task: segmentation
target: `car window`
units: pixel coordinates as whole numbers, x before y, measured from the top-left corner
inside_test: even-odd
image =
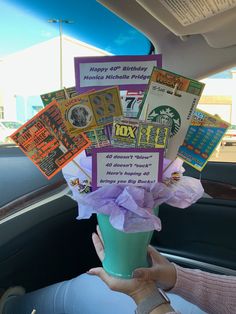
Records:
[[[20,124],[27,121],[43,108],[43,104],[40,95],[66,87],[71,87],[75,86],[74,57],[83,56],[100,56],[113,54],[118,55],[144,55],[149,54],[151,45],[150,41],[144,35],[101,5],[96,0],[80,1],[71,1],[68,7],[62,2],[49,2],[42,1],[30,2],[24,0],[1,1],[0,24],[0,36],[1,40],[0,55],[0,120],[6,120],[4,124],[7,130],[18,128]],[[0,143],[8,142],[9,131],[6,135],[2,133]],[[45,4],[48,9],[45,11]]]
[[[3,127],[10,129],[15,129],[19,128],[22,124],[18,122],[12,121],[7,121],[3,120],[1,123]]]
[[[49,1],[8,0],[10,1],[1,1],[0,20],[0,36],[1,40],[0,51],[0,150],[1,154],[0,181],[0,190],[4,191],[0,203],[0,220],[37,201],[46,195],[54,194],[64,188],[65,180],[60,172],[50,180],[46,179],[31,162],[14,144],[10,138],[11,134],[21,125],[37,114],[44,106],[40,95],[54,91],[75,86],[74,57],[85,56],[128,55],[149,55],[152,46],[148,38],[142,33],[104,7],[95,0],[62,2]]]
[[[236,162],[236,95],[235,91],[236,75],[236,68],[234,67],[204,79],[205,80],[201,80],[206,84],[204,90],[203,94],[198,104],[198,108],[207,112],[213,115],[218,115],[222,119],[230,123],[230,126],[226,132],[218,146],[210,158],[210,161],[225,162]]]

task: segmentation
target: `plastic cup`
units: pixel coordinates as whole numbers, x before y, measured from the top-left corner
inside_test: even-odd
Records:
[[[149,267],[147,256],[147,249],[153,235],[153,231],[143,232],[127,233],[120,231],[116,229],[110,224],[108,215],[98,214],[97,217],[99,226],[102,236],[104,243],[105,253],[105,257],[102,263],[104,268],[107,273],[113,276],[118,277],[125,279],[128,279],[132,277],[132,274],[135,269],[141,267]],[[157,216],[158,213],[158,206],[154,211]]]

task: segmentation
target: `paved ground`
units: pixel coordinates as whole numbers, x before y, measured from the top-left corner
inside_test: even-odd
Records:
[[[221,146],[218,153],[216,149],[215,151],[212,156],[211,155],[210,161],[217,161],[232,162],[236,162],[236,145],[232,146]]]

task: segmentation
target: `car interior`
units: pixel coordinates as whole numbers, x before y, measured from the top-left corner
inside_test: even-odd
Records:
[[[89,269],[100,264],[92,243],[91,236],[95,230],[97,222],[95,214],[89,219],[77,220],[78,211],[76,202],[72,199],[70,191],[61,171],[50,180],[43,176],[30,160],[13,144],[0,145],[0,189],[1,193],[0,204],[0,287],[4,289],[17,285],[23,286],[29,292],[54,283],[69,279],[85,272]],[[22,4],[25,10],[32,15],[38,14],[43,19],[52,17],[54,10],[58,16],[63,17],[65,13],[70,17],[69,13],[79,21],[81,12],[89,9],[89,16],[92,21],[96,14],[102,14],[99,18],[104,27],[98,37],[105,36],[108,31],[105,12],[112,15],[115,21],[122,20],[146,37],[148,44],[147,54],[162,54],[162,65],[164,69],[198,80],[236,66],[236,1],[225,1],[219,8],[212,0],[205,1],[205,6],[201,6],[202,1],[195,1],[195,5],[184,5],[185,1],[127,0],[129,1],[111,0],[86,1],[88,7],[83,9],[83,1],[68,0],[48,5],[46,1],[17,1],[10,1],[13,6]],[[219,274],[236,275],[236,230],[235,226],[236,216],[236,157],[234,162],[208,162],[203,171],[199,172],[188,165],[184,163],[185,175],[200,179],[205,191],[204,196],[196,203],[185,209],[176,208],[165,204],[161,205],[159,215],[162,222],[162,228],[160,232],[155,231],[151,243],[171,261],[186,267],[197,268]],[[73,36],[80,38],[80,29],[87,27],[78,22],[73,24]],[[102,12],[94,11],[95,6],[102,7]],[[130,54],[137,54],[136,50],[130,49]],[[95,34],[100,30],[94,29]],[[122,54],[121,50],[115,54]],[[174,4],[178,5],[178,11]]]

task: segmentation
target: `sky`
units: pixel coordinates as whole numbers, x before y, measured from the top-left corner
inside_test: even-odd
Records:
[[[59,35],[59,23],[48,23],[48,19],[64,19],[74,22],[70,24],[63,23],[63,34],[67,35],[84,42],[117,55],[134,54],[149,54],[150,42],[139,32],[94,0],[62,0],[58,1],[54,0],[0,0],[0,37],[1,41],[0,48],[0,59],[10,54],[55,37]],[[213,76],[213,78],[227,78],[231,77],[230,71],[225,71]]]
[[[0,58],[43,41],[48,40],[59,35],[59,23],[48,23],[48,19],[61,19],[73,21],[72,25],[63,23],[63,34],[70,36],[94,46],[118,55],[127,54],[149,54],[150,42],[139,32],[109,11],[94,0],[62,0],[58,1],[34,0],[0,0],[0,37],[1,41],[0,50]]]

